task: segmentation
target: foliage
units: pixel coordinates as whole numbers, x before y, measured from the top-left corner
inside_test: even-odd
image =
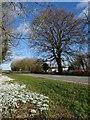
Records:
[[[40,93],[45,95],[49,97],[50,99],[50,104],[49,102],[50,108],[48,115],[49,113],[49,118],[54,119],[63,119],[65,118],[70,120],[75,119],[79,120],[84,119],[88,119],[88,111],[89,113],[88,106],[88,87],[87,85],[83,85],[71,83],[68,83],[55,80],[56,81],[43,78],[34,77],[21,75],[16,75],[10,74],[12,75],[8,75],[16,80],[12,82],[18,82],[20,85],[25,84],[27,89],[31,91]]]
[[[36,59],[25,58],[25,59],[14,61],[11,65],[11,67],[12,71],[16,71],[27,72],[40,73],[44,72],[43,71],[43,66],[42,68],[43,64],[43,61]]]
[[[45,72],[46,73],[49,68],[48,64],[46,63],[43,64],[43,69]]]
[[[12,71],[20,71],[21,63],[21,61],[19,60],[15,61],[11,64],[11,67]]]

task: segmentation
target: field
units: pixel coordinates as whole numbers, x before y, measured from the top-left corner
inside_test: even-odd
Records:
[[[58,81],[56,79],[56,81],[43,78],[37,77],[26,76],[24,75],[8,74],[8,76],[15,79],[13,82],[16,83],[16,82],[20,84],[20,85],[25,84],[28,91],[36,92],[44,95],[49,97],[49,109],[47,113],[45,113],[45,115],[46,119],[51,120],[49,119],[58,120],[62,119],[64,120],[71,119],[71,120],[75,119],[80,120],[87,120],[88,118],[88,111],[89,113],[88,106],[88,86],[86,85],[82,85],[73,83],[69,83]]]

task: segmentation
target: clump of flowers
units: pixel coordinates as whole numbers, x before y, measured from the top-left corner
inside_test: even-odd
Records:
[[[48,97],[37,93],[29,92],[26,90],[26,86],[23,84],[24,85],[20,85],[16,83],[9,83],[5,81],[9,81],[13,80],[13,79],[3,76],[1,77],[0,78],[0,112],[2,115],[2,117],[7,117],[9,111],[10,114],[11,111],[15,112],[15,110],[19,108],[18,100],[19,101],[23,103],[23,104],[27,104],[25,103],[29,102],[35,105],[39,110],[40,111],[47,111],[49,107],[49,99]],[[32,108],[31,110],[31,114],[36,114],[36,110]]]

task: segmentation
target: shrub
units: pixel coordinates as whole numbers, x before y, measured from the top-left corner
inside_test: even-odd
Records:
[[[42,73],[43,71],[43,66],[42,68],[43,64],[43,61],[41,60],[29,58],[25,58],[25,59],[14,61],[11,65],[12,72],[13,71],[19,71],[24,72],[27,73],[25,72],[38,73]]]

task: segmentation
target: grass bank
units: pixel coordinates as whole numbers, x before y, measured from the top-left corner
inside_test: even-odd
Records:
[[[43,78],[38,77],[34,77],[22,75],[14,74],[9,74],[8,76],[15,79],[13,82],[16,82],[20,84],[25,84],[27,89],[27,90],[43,94],[49,97],[50,104],[50,108],[48,114],[49,117],[55,120],[64,119],[62,120],[68,119],[87,120],[88,118],[88,111],[89,113],[88,106],[88,86],[86,85],[82,85],[73,83],[69,83],[58,81],[51,80]]]

